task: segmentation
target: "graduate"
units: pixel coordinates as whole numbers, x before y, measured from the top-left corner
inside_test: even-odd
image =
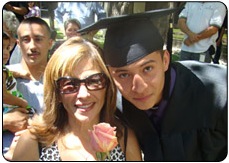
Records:
[[[104,19],[87,28],[82,29],[81,32],[87,32],[103,28],[107,29],[105,38],[104,49],[104,60],[117,87],[121,94],[119,101],[119,107],[131,128],[135,131],[141,148],[144,154],[144,161],[221,161],[225,159],[227,154],[227,67],[194,61],[189,61],[171,62],[171,55],[165,47],[164,39],[151,20],[156,17],[170,14],[176,10],[170,9],[162,9],[143,13],[123,16]]]

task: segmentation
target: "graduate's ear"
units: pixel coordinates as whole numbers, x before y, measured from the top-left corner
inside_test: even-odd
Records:
[[[170,63],[170,55],[168,51],[169,50],[164,50],[163,59],[164,71],[167,71]]]

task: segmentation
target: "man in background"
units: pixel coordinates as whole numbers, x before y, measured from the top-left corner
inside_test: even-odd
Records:
[[[212,55],[215,54],[216,44],[216,40],[218,36],[218,29],[222,26],[226,12],[226,8],[224,4],[220,2],[187,2],[184,8],[179,15],[178,25],[181,30],[185,35],[181,48],[180,56],[180,60],[195,60],[203,62],[211,62]]]

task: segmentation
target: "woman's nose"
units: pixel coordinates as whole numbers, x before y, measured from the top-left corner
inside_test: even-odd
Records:
[[[83,98],[88,96],[88,90],[85,84],[81,83],[80,86],[79,90],[78,91],[77,97],[79,98]]]

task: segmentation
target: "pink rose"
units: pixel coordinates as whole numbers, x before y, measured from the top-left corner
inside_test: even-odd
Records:
[[[98,124],[93,126],[93,129],[95,130],[89,131],[89,133],[91,138],[91,142],[94,149],[98,152],[102,152],[107,153],[116,147],[118,143],[116,135],[116,130],[115,132],[116,127],[111,127],[110,124],[106,123],[100,123]]]

